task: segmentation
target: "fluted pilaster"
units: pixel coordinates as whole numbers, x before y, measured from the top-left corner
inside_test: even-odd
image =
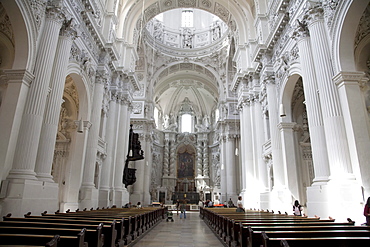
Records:
[[[107,206],[107,205],[111,206],[111,202],[112,198],[109,198],[109,192],[113,186],[112,185],[113,177],[113,173],[115,169],[115,160],[116,140],[117,122],[119,114],[117,114],[117,103],[114,95],[109,103],[109,107],[107,123],[106,141],[107,145],[107,156],[102,165],[102,169],[100,185],[99,202],[99,207]]]
[[[61,31],[56,51],[50,85],[50,93],[47,99],[45,114],[43,122],[35,169],[38,180],[48,181],[52,181],[51,171],[52,167],[58,124],[65,82],[67,67],[69,60],[69,56],[72,44],[72,41],[76,35],[76,31],[66,22],[65,22]]]
[[[318,91],[318,87],[312,55],[311,44],[307,30],[301,28],[296,30],[295,34],[300,54],[300,61],[302,65],[303,84],[306,104],[311,143],[312,155],[315,175],[314,182],[315,183],[327,182],[330,174],[326,143],[325,138],[325,133],[319,94]]]
[[[315,6],[308,11],[308,27],[312,43],[312,51],[318,86],[325,129],[325,134],[328,151],[328,158],[330,166],[330,173],[333,178],[340,176],[351,176],[352,170],[347,140],[341,106],[339,100],[338,90],[332,80],[333,74],[332,66],[330,56],[330,49],[328,41],[328,37],[326,32],[323,15],[323,10],[320,6]]]
[[[88,136],[86,153],[86,157],[84,167],[82,187],[91,187],[96,186],[94,183],[94,175],[97,156],[97,152],[98,146],[101,113],[103,97],[104,93],[104,86],[109,79],[109,75],[103,71],[98,73],[95,82],[94,94],[91,117],[91,121],[92,125]]]
[[[286,174],[282,156],[282,147],[280,135],[280,132],[278,128],[279,121],[277,96],[276,85],[273,77],[268,75],[265,79],[267,94],[268,105],[269,113],[270,127],[271,141],[271,145],[273,161],[274,183],[274,188],[279,188],[279,187],[284,189],[286,185],[286,177],[283,175]]]
[[[226,156],[225,158],[226,162],[225,167],[226,172],[227,190],[227,196],[230,197],[234,197],[237,195],[236,190],[236,172],[235,151],[235,135],[233,134],[228,134],[225,145]]]
[[[31,83],[26,102],[18,137],[17,145],[14,157],[13,167],[8,176],[8,178],[13,178],[36,179],[34,171],[39,143],[42,124],[49,87],[53,61],[55,56],[55,51],[57,46],[59,33],[63,20],[63,16],[59,7],[48,6],[44,25],[39,41],[34,73],[35,79],[33,83]]]

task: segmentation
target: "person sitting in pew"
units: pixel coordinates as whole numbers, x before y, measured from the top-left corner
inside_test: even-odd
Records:
[[[302,206],[300,205],[298,200],[295,200],[295,202],[293,206],[293,214],[296,216],[302,216]]]
[[[238,198],[237,205],[236,213],[237,212],[245,212],[244,207],[243,209],[242,198],[240,195]]]

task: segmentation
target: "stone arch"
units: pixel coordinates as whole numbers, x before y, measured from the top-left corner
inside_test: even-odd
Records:
[[[286,115],[284,122],[291,122],[292,120],[292,108],[291,108],[293,92],[295,87],[296,83],[301,75],[297,73],[294,73],[287,77],[282,84],[281,93],[280,99],[278,103],[283,104]]]
[[[62,150],[67,154],[62,163],[66,166],[59,170],[59,176],[62,180],[58,181],[60,185],[59,192],[59,203],[61,211],[66,211],[67,209],[76,210],[79,206],[79,191],[81,183],[84,162],[84,158],[81,154],[85,153],[85,148],[84,144],[87,134],[88,121],[90,117],[91,107],[90,90],[89,92],[88,80],[81,75],[81,70],[78,64],[71,63],[68,68],[67,72],[66,83],[72,85],[72,90],[75,92],[64,92],[64,100],[70,105],[71,115],[71,121],[74,122],[80,120],[84,122],[84,133],[77,133],[77,123],[73,127],[73,131],[71,131],[68,145],[66,150]],[[67,85],[64,90],[66,91]]]
[[[354,50],[355,48],[356,33],[357,33],[360,20],[363,15],[364,11],[370,2],[369,0],[365,0],[363,1],[343,1],[341,6],[337,6],[341,8],[338,17],[345,16],[345,18],[341,18],[332,22],[336,24],[334,30],[332,37],[333,43],[333,57],[334,75],[342,71],[356,71],[356,59]]]
[[[12,35],[13,37],[9,40],[4,39],[4,37],[0,37],[1,41],[1,57],[7,51],[6,55],[9,60],[9,64],[7,64],[6,68],[19,69],[24,69],[32,71],[33,65],[35,59],[36,45],[36,35],[37,24],[33,22],[35,18],[30,16],[31,14],[29,10],[25,8],[19,8],[15,1],[2,1],[1,3],[6,12],[6,14],[9,18],[9,23],[11,26]]]
[[[167,0],[163,1],[153,0],[147,0],[149,1],[141,2],[137,1],[136,3],[121,10],[120,13],[125,19],[120,19],[119,23],[123,28],[119,28],[121,33],[118,33],[118,37],[127,37],[126,40],[129,44],[135,44],[135,34],[137,38],[137,30],[144,26],[147,21],[148,21],[158,14],[176,8],[195,8],[203,10],[213,14],[217,16],[226,23],[228,24],[230,29],[238,32],[239,43],[242,44],[246,43],[249,39],[253,39],[255,35],[253,31],[254,30],[253,25],[254,20],[251,8],[247,2],[237,3],[233,1],[215,0],[207,0],[203,1],[197,0],[190,0],[186,1],[182,0]],[[143,13],[145,17],[141,17]],[[247,30],[251,32],[247,34]]]

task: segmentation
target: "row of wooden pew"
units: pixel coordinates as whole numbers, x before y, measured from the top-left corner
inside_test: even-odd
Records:
[[[333,219],[324,220],[317,217],[311,218],[291,215],[264,211],[252,210],[248,210],[244,213],[236,213],[235,209],[221,208],[200,208],[200,215],[214,232],[226,246],[257,247],[273,247],[277,246],[292,247],[326,247],[330,246],[341,247],[370,246],[370,227],[366,226],[355,226],[355,222],[350,219],[346,222],[337,222]]]
[[[127,246],[133,245],[143,234],[159,222],[165,216],[167,208],[157,208],[149,207],[147,208],[112,208],[96,210],[69,212],[64,213],[56,212],[52,214],[45,212],[39,216],[35,216],[30,213],[25,214],[24,218],[13,217],[9,214],[3,217],[3,221],[0,221],[0,246],[23,245],[58,247],[62,246],[75,247],[104,247]]]

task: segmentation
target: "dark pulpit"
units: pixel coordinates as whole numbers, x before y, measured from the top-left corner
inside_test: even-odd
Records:
[[[136,181],[136,177],[135,172],[136,174],[136,169],[128,167],[129,161],[133,161],[140,160],[144,159],[143,153],[144,154],[143,150],[141,150],[141,144],[139,140],[139,134],[133,132],[132,125],[133,127],[132,123],[130,126],[129,139],[128,152],[123,173],[123,184],[125,184],[125,189],[129,185],[133,185]]]

